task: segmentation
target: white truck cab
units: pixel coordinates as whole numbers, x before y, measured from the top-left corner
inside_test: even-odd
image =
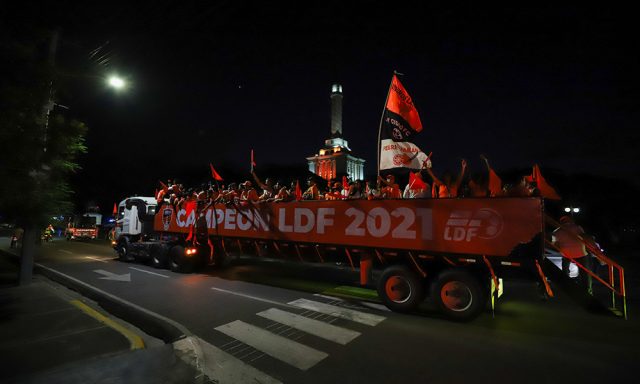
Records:
[[[118,214],[116,222],[116,229],[115,238],[117,239],[122,235],[131,235],[129,236],[139,235],[147,231],[153,230],[153,216],[155,215],[157,203],[155,197],[134,196],[125,199],[120,202],[118,206]],[[151,228],[144,228],[150,224]]]

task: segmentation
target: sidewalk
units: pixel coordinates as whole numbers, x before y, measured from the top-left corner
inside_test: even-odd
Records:
[[[196,382],[197,372],[177,356],[171,344],[166,344],[111,316],[89,300],[35,273],[32,285],[17,286],[18,265],[16,260],[6,253],[7,248],[3,241],[0,245],[0,362],[0,382],[5,383],[187,383]]]

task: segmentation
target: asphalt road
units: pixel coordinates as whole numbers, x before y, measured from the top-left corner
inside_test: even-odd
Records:
[[[564,382],[593,383],[635,377],[639,360],[640,323],[635,318],[640,312],[632,302],[629,321],[604,313],[594,313],[582,307],[558,288],[554,300],[541,301],[533,282],[505,281],[505,294],[500,300],[493,319],[490,309],[471,323],[455,323],[440,318],[426,302],[417,313],[409,315],[390,312],[369,303],[334,298],[320,293],[357,279],[357,275],[345,268],[269,262],[242,262],[221,270],[185,275],[138,264],[116,261],[114,252],[103,242],[76,242],[57,241],[43,245],[39,263],[181,324],[204,341],[210,352],[230,360],[225,362],[243,381],[297,383],[450,383],[517,382],[521,383]],[[338,316],[322,314],[326,310]]]

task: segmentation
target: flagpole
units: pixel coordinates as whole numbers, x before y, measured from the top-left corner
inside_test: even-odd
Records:
[[[379,178],[380,174],[380,162],[381,140],[381,131],[385,113],[386,109],[392,84],[393,84],[393,78],[396,74],[400,74],[398,72],[394,70],[393,74],[388,90],[383,109],[379,125],[379,129],[377,143],[378,143],[377,148],[377,175]]]

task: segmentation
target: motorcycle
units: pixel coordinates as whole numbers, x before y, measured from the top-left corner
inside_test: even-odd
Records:
[[[52,236],[51,232],[47,231],[43,233],[41,239],[46,242],[50,242],[52,240]]]

